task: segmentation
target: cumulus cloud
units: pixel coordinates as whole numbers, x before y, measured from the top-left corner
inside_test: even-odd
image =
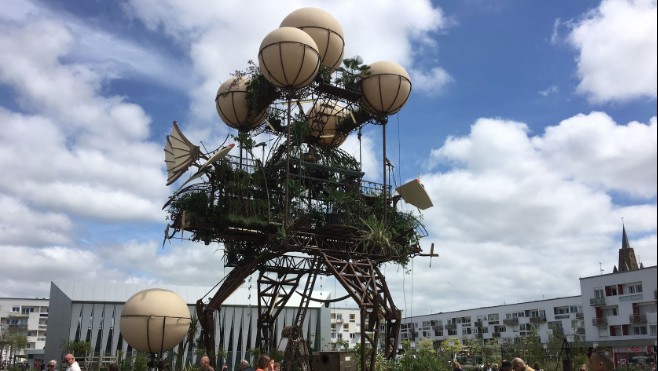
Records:
[[[656,99],[657,93],[658,48],[657,35],[657,4],[655,0],[604,0],[598,8],[590,12],[586,16],[574,23],[568,41],[580,52],[577,59],[579,79],[578,92],[586,95],[594,102],[625,101],[644,98]]]
[[[479,119],[472,127],[468,135],[450,138],[439,148],[433,150],[428,161],[435,166],[449,164],[450,171],[423,174],[421,178],[435,206],[423,212],[425,223],[430,234],[423,242],[426,252],[430,243],[436,243],[436,250],[441,256],[431,264],[421,259],[414,263],[413,280],[416,303],[427,303],[435,308],[465,309],[484,303],[496,304],[538,299],[536,292],[549,297],[579,295],[578,277],[597,274],[599,261],[611,270],[614,265],[620,237],[620,215],[633,222],[632,230],[647,236],[631,243],[639,246],[646,266],[656,263],[656,250],[648,245],[655,240],[656,204],[624,206],[615,203],[609,191],[622,189],[638,196],[655,197],[656,181],[650,169],[656,169],[655,142],[655,119],[647,124],[619,125],[595,112],[590,117],[578,115],[548,128],[543,135],[529,136],[527,124],[499,119]],[[581,126],[588,125],[589,136],[566,124],[578,121]],[[588,143],[601,143],[599,150],[582,149]],[[444,290],[439,297],[423,294],[436,291],[437,284]],[[552,146],[559,132],[564,146]],[[553,277],[561,277],[564,283],[556,286]],[[551,267],[552,271],[547,272],[538,267]],[[520,279],[530,285],[517,285]],[[411,289],[408,276],[405,288]],[[469,291],[468,297],[458,293]],[[607,161],[600,159],[605,153]],[[396,278],[396,285],[403,284]]]

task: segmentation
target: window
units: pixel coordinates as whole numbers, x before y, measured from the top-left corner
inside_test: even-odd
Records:
[[[334,319],[335,321],[336,317],[336,313],[331,313],[331,319]]]
[[[604,315],[607,316],[617,316],[618,314],[618,312],[617,307],[609,307],[604,309]]]
[[[471,334],[472,332],[471,328],[469,327],[464,327],[466,328],[462,328],[462,335],[464,335]]]
[[[633,334],[636,335],[647,335],[647,330],[646,326],[641,326],[643,327],[633,327]]]
[[[657,325],[655,324],[651,324],[653,325],[649,325],[649,331],[650,335],[655,336],[656,336],[657,332]]]
[[[618,295],[617,291],[617,287],[616,285],[612,285],[610,286],[606,286],[605,288],[606,296],[616,296]]]
[[[349,321],[353,323],[355,322],[356,316],[355,314],[349,314]]]
[[[603,289],[595,289],[594,292],[595,298],[603,298],[605,297]]]
[[[628,288],[628,292],[632,294],[637,293],[642,293],[642,284],[640,283],[635,283],[633,284],[629,284]]]
[[[570,309],[569,307],[554,307],[554,314],[558,315],[563,314],[568,314]]]
[[[336,331],[336,324],[331,324],[331,331],[334,332]]]
[[[345,323],[344,325],[343,323],[343,331],[345,332],[349,332],[349,324]]]
[[[581,310],[579,310],[579,306],[572,306],[568,307],[570,308],[570,313],[578,313],[583,311]]]
[[[521,324],[520,326],[520,330],[523,331],[532,331],[534,327],[533,325],[528,323],[529,324]]]
[[[20,307],[17,306],[13,306],[12,308],[12,312],[20,312]]]
[[[342,314],[337,314],[336,317],[337,320],[342,320]]]

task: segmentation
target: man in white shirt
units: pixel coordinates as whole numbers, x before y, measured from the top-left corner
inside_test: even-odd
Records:
[[[72,354],[66,354],[63,359],[63,363],[67,365],[66,371],[81,371],[79,364],[77,362]]]

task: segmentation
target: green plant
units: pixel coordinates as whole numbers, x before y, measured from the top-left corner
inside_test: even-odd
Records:
[[[358,56],[343,59],[342,74],[335,79],[334,82],[335,84],[344,86],[347,90],[355,90],[357,89],[356,85],[359,79],[360,79],[367,75],[369,69],[368,65],[363,64],[363,61],[361,57],[357,55]]]

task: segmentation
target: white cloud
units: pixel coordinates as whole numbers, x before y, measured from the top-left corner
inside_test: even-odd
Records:
[[[452,77],[443,69],[439,67],[435,67],[425,73],[425,71],[413,70],[410,71],[410,76],[413,82],[413,89],[428,94],[437,94],[443,91],[447,84],[453,81]]]
[[[655,265],[657,249],[650,243],[656,239],[657,205],[620,206],[616,204],[601,183],[638,194],[655,197],[656,178],[642,173],[656,168],[655,139],[650,130],[655,130],[655,120],[650,124],[619,125],[592,114],[589,135],[565,128],[565,122],[579,121],[580,115],[548,128],[545,135],[529,137],[526,124],[496,119],[479,119],[466,136],[449,138],[443,146],[433,151],[429,161],[435,165],[450,164],[450,171],[424,174],[421,178],[435,206],[422,213],[430,235],[421,241],[426,252],[432,242],[440,256],[434,259],[431,269],[426,257],[414,261],[413,278],[407,277],[406,290],[410,289],[409,279],[413,279],[415,310],[428,314],[432,307],[447,310],[466,309],[486,303],[490,305],[579,294],[578,277],[598,274],[598,261],[611,270],[615,264],[621,236],[620,216],[625,218],[627,230],[647,236],[633,242],[645,265]],[[600,152],[585,150],[576,155],[569,152],[583,146],[586,138],[592,143],[601,143]],[[607,165],[600,160],[600,153],[614,153]],[[557,143],[557,132],[567,147],[551,146],[546,143]],[[400,278],[393,275],[391,285],[401,286]],[[560,283],[556,284],[554,277],[560,277]]]
[[[595,187],[600,186],[607,190],[620,191],[636,197],[656,197],[657,179],[656,159],[658,153],[656,117],[651,118],[649,123],[632,122],[625,125],[617,125],[606,113],[594,112],[587,115],[581,114],[562,121],[559,125],[547,128],[544,137],[534,139],[533,144],[547,155],[546,160],[555,173],[562,173],[564,178],[572,178]]]
[[[579,50],[578,65],[578,74],[581,80],[577,91],[586,94],[593,102],[623,101],[644,98],[656,99],[657,93],[658,48],[657,35],[658,28],[656,0],[604,0],[598,8],[592,11],[574,25],[568,39],[573,46]]]

